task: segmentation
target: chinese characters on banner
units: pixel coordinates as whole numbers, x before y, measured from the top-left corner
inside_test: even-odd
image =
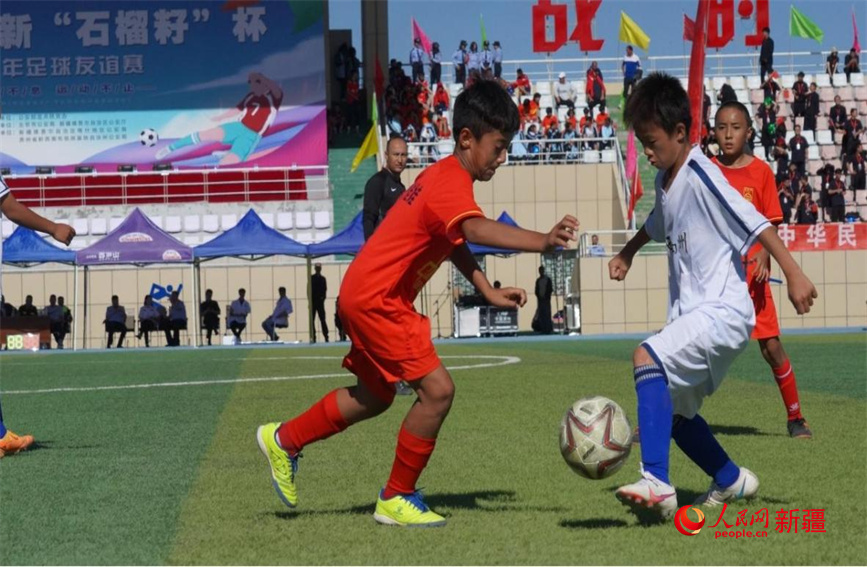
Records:
[[[790,252],[801,251],[860,250],[867,249],[867,223],[825,223],[827,224],[804,225],[779,225],[778,234]]]

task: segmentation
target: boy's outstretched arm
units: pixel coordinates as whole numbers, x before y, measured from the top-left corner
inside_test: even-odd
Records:
[[[508,287],[497,289],[492,287],[466,244],[456,247],[452,253],[450,259],[455,266],[475,287],[482,295],[488,303],[497,307],[511,308],[524,306],[527,299],[525,289]]]
[[[651,239],[644,226],[643,226],[636,234],[616,256],[609,262],[609,273],[610,279],[620,281],[624,280],[630,268],[634,256],[644,245],[648,243]]]
[[[16,224],[34,230],[49,234],[56,240],[64,244],[69,245],[75,235],[74,229],[70,225],[59,223],[55,223],[39,215],[26,206],[17,201],[13,195],[10,193],[0,199],[0,212],[11,221]]]
[[[818,295],[812,282],[806,276],[788,251],[778,235],[775,227],[771,226],[765,229],[759,234],[758,239],[762,246],[777,261],[786,277],[789,298],[799,315],[809,312],[814,300]]]
[[[574,216],[567,215],[546,234],[510,226],[484,217],[471,217],[462,222],[461,229],[467,241],[478,244],[513,250],[517,250],[533,252],[545,252],[553,250],[558,247],[568,247],[568,243],[575,240],[579,222]]]

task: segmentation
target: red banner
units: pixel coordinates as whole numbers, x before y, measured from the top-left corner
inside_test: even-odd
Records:
[[[531,6],[533,47],[534,52],[552,53],[557,51],[569,41],[578,42],[580,51],[589,52],[600,51],[604,43],[604,39],[598,39],[593,37],[592,23],[603,0],[573,0],[576,12],[576,25],[572,33],[567,36],[568,20],[567,4],[553,3],[549,0],[538,0],[537,4]],[[553,33],[553,38],[548,37],[548,24]]]
[[[709,0],[698,0],[697,12],[694,24],[689,73],[688,90],[692,120],[691,128],[688,133],[690,142],[695,145],[700,142],[702,129],[703,86],[705,59],[705,50]]]
[[[867,223],[826,223],[811,225],[780,225],[777,230],[781,239],[790,251],[805,251],[863,250],[867,249]]]

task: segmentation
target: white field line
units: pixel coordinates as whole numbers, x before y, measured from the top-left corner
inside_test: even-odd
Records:
[[[79,387],[65,387],[31,390],[13,390],[2,392],[4,396],[13,395],[63,393],[105,391],[192,386],[217,385],[260,382],[273,382],[299,380],[322,379],[353,376],[347,372],[307,375],[240,378],[156,383],[133,384],[109,386]],[[522,361],[519,357],[509,356],[475,355],[468,355],[466,356],[442,356],[443,359],[496,359],[496,362],[490,362],[453,366],[448,367],[449,371],[485,368],[516,364]],[[295,359],[326,360],[342,359],[344,357],[336,356],[326,357],[284,357]]]

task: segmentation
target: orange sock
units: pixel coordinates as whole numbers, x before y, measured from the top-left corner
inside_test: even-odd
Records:
[[[416,491],[416,484],[430,457],[435,448],[436,440],[418,437],[408,431],[402,424],[398,437],[395,459],[390,477],[383,492],[383,499],[387,500],[399,494],[410,494]]]
[[[333,390],[301,415],[282,424],[277,431],[277,437],[282,447],[293,456],[299,452],[307,445],[327,438],[346,429],[348,424],[340,412],[337,402],[337,390]]]
[[[772,369],[775,380],[778,386],[784,402],[789,420],[802,419],[803,417],[800,410],[799,396],[796,383],[795,375],[788,358],[783,365],[777,368]]]

